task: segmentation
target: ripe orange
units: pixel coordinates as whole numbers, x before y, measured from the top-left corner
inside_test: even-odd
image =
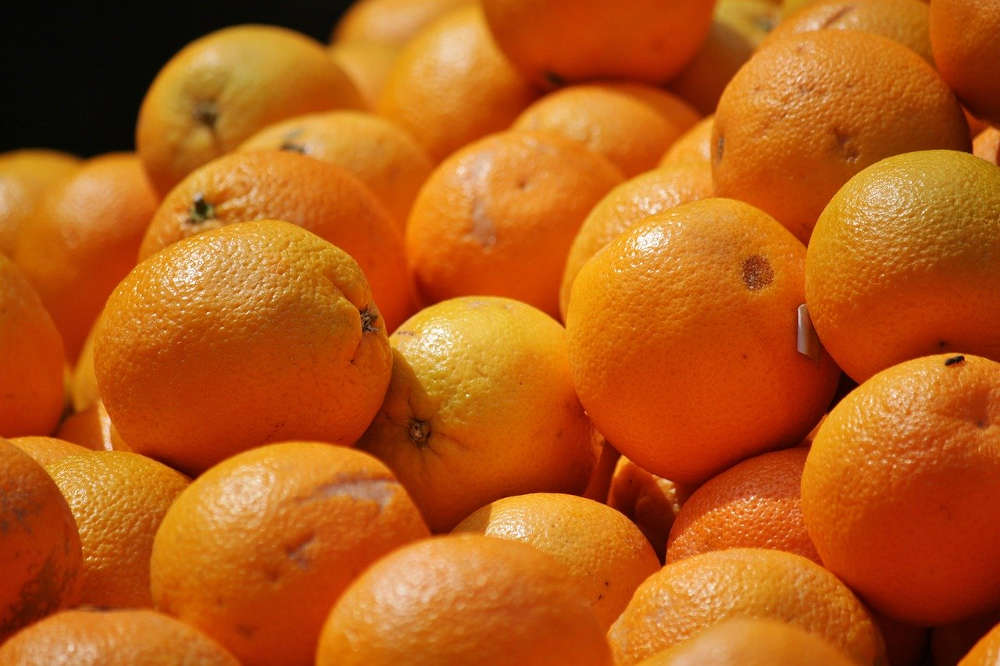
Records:
[[[284,28],[262,25],[239,25],[218,30],[189,43],[160,70],[143,99],[136,127],[136,143],[138,152],[154,187],[162,196],[194,169],[231,150],[259,129],[283,119],[311,112],[345,108],[363,108],[364,102],[346,74],[329,57],[323,46],[304,35]]]
[[[390,72],[400,51],[400,47],[394,45],[372,41],[353,40],[333,43],[328,50],[330,56],[352,81],[368,108],[374,109]]]
[[[360,267],[349,255],[314,234],[286,222],[263,220],[230,225],[179,241],[140,263],[112,294],[100,320],[95,340],[95,368],[100,392],[112,421],[131,449],[196,473],[231,455],[254,446],[298,435],[348,445],[357,439],[377,411],[389,381],[392,362],[384,324]]]
[[[22,229],[15,259],[38,293],[62,335],[67,357],[72,363],[76,359],[87,335],[111,291],[135,264],[140,242],[159,201],[151,187],[137,156],[130,153],[113,153],[88,160],[73,174],[47,189],[38,204],[31,222]]]
[[[685,162],[654,169],[639,175],[615,187],[593,206],[575,236],[566,259],[559,294],[559,311],[564,319],[566,314],[573,282],[582,267],[593,255],[620,235],[651,216],[681,204],[713,196],[713,187],[710,168],[707,162],[700,164]]]
[[[569,82],[604,78],[641,80],[653,83],[663,83],[677,74],[694,55],[705,38],[711,21],[714,0],[676,0],[666,3],[649,0],[635,0],[624,6],[602,0],[484,0],[483,4],[490,28],[500,47],[518,68],[539,85],[556,86]]]
[[[81,565],[80,541],[72,513],[58,488],[39,463],[15,445],[0,438],[0,531],[3,537],[0,541],[0,606],[0,645],[15,631],[61,608],[76,603],[77,579]]]
[[[533,493],[504,498],[485,505],[466,518],[454,528],[453,533],[476,533],[526,543],[553,557],[572,580],[572,586],[584,596],[603,627],[607,629],[624,609],[638,585],[660,568],[660,563],[650,544],[638,527],[618,511],[596,501],[571,495],[552,493]]]
[[[410,133],[435,162],[439,162],[457,149],[488,134],[505,129],[539,94],[510,64],[492,40],[479,3],[469,3],[447,13],[425,27],[403,48],[388,77],[377,105],[378,112]]]
[[[40,436],[26,436],[8,439],[8,441],[28,455],[42,466],[46,466],[68,456],[85,454],[89,453],[92,449],[64,439]]]
[[[43,191],[48,185],[72,174],[80,167],[80,159],[72,155],[58,151],[41,149],[25,149],[0,153],[0,251],[11,257],[16,249],[18,237],[22,226],[30,219]]]
[[[608,497],[614,472],[621,457],[619,452],[609,443],[592,427],[591,432],[591,440],[596,452],[596,460],[586,487],[580,496],[600,502],[605,503]]]
[[[873,666],[884,662],[884,644],[867,611],[851,591],[830,572],[806,558],[782,551],[751,548],[735,548],[701,554],[667,565],[640,585],[628,606],[607,634],[617,663],[621,666],[635,664],[659,651],[677,644],[726,619],[742,616],[788,622],[819,636],[842,651],[856,663]]]
[[[348,172],[334,165],[289,151],[270,150],[236,153],[222,157],[192,172],[165,197],[150,221],[139,252],[140,260],[183,238],[232,223],[264,219],[275,219],[293,223],[314,233],[350,254],[364,272],[388,329],[392,330],[415,309],[412,283],[407,271],[402,235],[393,220],[373,194]]]
[[[996,38],[1000,29],[1000,0],[934,0],[930,7],[930,35],[935,62],[943,78],[974,115],[1000,126],[1000,83],[996,76],[996,65],[1000,60],[1000,41]]]
[[[813,0],[783,18],[760,46],[765,47],[789,35],[825,29],[862,31],[883,36],[910,48],[933,66],[929,27],[929,11],[927,2],[919,0]]]
[[[95,322],[82,345],[75,365],[71,370],[67,386],[69,401],[74,412],[84,411],[97,402],[100,398],[94,372],[93,351],[94,333],[97,327]]]
[[[989,128],[984,130],[976,136],[973,142],[973,153],[977,156],[990,162],[996,165],[1000,165],[1000,129],[996,128]]]
[[[975,615],[957,622],[931,628],[930,654],[930,662],[935,666],[953,666],[959,663],[964,656],[1000,622],[1000,610],[993,610],[988,612]]]
[[[270,126],[255,134],[240,146],[238,150],[282,149],[301,153],[333,164],[347,170],[371,190],[392,216],[400,229],[404,228],[411,207],[421,186],[430,174],[433,166],[425,152],[407,133],[393,123],[372,114],[350,111],[338,111],[297,117]]]
[[[747,201],[772,215],[806,243],[816,220],[831,197],[854,174],[883,158],[910,151],[939,148],[969,150],[969,129],[953,94],[929,64],[909,49],[880,35],[848,30],[821,30],[787,36],[758,51],[734,77],[720,99],[713,131],[713,172],[717,194]]]
[[[63,458],[45,467],[68,502],[78,528],[82,545],[83,563],[80,575],[80,603],[102,607],[151,607],[149,564],[154,535],[167,510],[176,497],[190,482],[185,476],[166,466],[142,455],[121,451],[97,451]]]
[[[394,355],[391,382],[381,409],[358,445],[386,462],[413,497],[433,532],[447,531],[483,504],[511,495],[542,491],[580,493],[585,489],[597,456],[591,440],[591,427],[573,389],[567,364],[565,331],[555,320],[529,305],[511,299],[492,297],[455,298],[426,308],[404,323],[390,338]]]
[[[148,610],[79,609],[56,613],[22,631],[0,647],[0,666],[50,666],[70,663],[74,666],[134,666],[158,664],[212,666],[239,666],[237,660],[220,645],[192,627],[163,614]]]
[[[287,442],[264,446],[235,455],[203,473],[173,502],[156,534],[151,561],[151,588],[156,607],[204,631],[231,650],[245,666],[269,664],[312,665],[322,621],[345,587],[374,560],[406,543],[429,534],[408,494],[384,465],[360,451],[316,442]]]
[[[970,154],[954,151],[923,151],[890,157],[864,170],[842,187],[820,216],[806,255],[806,300],[818,335],[838,364],[859,383],[878,371],[909,358],[946,351],[969,352],[1000,360],[1000,337],[995,329],[1000,313],[1000,168]]]
[[[636,225],[592,257],[579,271],[573,286],[566,318],[570,365],[579,397],[597,429],[625,455],[648,471],[676,482],[696,483],[755,453],[799,442],[820,418],[836,389],[838,369],[820,348],[797,351],[796,332],[799,306],[804,302],[805,247],[771,217],[743,202],[714,198],[680,205]]]
[[[802,477],[802,508],[806,526],[825,566],[845,581],[879,611],[908,622],[927,625],[953,622],[994,606],[1000,592],[1000,536],[988,526],[993,524],[992,508],[1000,499],[995,475],[1000,474],[1000,430],[992,426],[1000,420],[1000,363],[976,356],[943,354],[913,359],[879,372],[848,395],[831,411],[812,444]]]
[[[580,143],[593,151],[606,157],[630,177],[653,168],[669,146],[700,119],[698,113],[685,102],[666,91],[636,83],[593,83],[568,87],[547,95],[524,110],[513,123],[512,129],[551,132]]]
[[[471,0],[356,0],[337,22],[331,39],[336,43],[346,43],[362,41],[401,47],[419,32],[421,28],[448,11],[461,5],[469,4]]]
[[[616,464],[607,498],[607,505],[621,512],[640,528],[654,549],[660,561],[664,561],[668,536],[675,520],[692,489],[652,474],[622,455]]]
[[[667,544],[667,562],[672,562],[705,552],[736,547],[768,548],[795,553],[819,563],[819,556],[806,530],[801,511],[801,478],[808,451],[804,446],[767,453],[746,460],[717,475],[698,488],[686,501],[673,524]]]
[[[131,450],[121,437],[116,428],[112,424],[102,401],[98,400],[82,411],[67,416],[62,422],[55,436],[92,450],[117,451],[127,451]]]
[[[664,154],[659,163],[661,167],[690,162],[711,167],[711,137],[714,118],[714,114],[705,117],[679,137]]]
[[[576,666],[610,666],[612,661],[602,629],[587,602],[554,559],[525,544],[470,534],[431,538],[400,548],[371,566],[346,591],[333,608],[323,628],[316,657],[316,666],[394,666],[398,664],[474,664],[481,666],[549,666],[553,664],[572,664]]]
[[[64,405],[64,353],[60,335],[39,297],[25,276],[12,261],[0,252],[0,386],[4,387],[0,400],[0,436],[41,435],[50,434],[57,424]]]
[[[426,303],[469,294],[504,296],[531,304],[553,316],[558,316],[560,281],[569,248],[587,213],[609,190],[623,180],[620,171],[604,158],[564,138],[535,132],[511,131],[492,135],[464,147],[442,162],[424,185],[414,205],[406,230],[407,254],[418,290]]]
[[[642,661],[638,666],[801,666],[806,663],[812,666],[850,666],[855,663],[842,652],[815,634],[804,630],[793,624],[769,619],[735,618],[726,620],[708,628],[686,641]]]

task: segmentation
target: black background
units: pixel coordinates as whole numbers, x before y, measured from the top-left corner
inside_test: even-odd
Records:
[[[230,25],[252,22],[284,25],[327,43],[333,25],[350,3],[346,1],[288,0],[281,2],[195,2],[188,0],[145,0],[119,3],[77,2],[62,4],[21,0],[0,0],[0,151],[31,147],[55,148],[86,157],[110,151],[134,149],[135,122],[143,95],[160,68],[185,44],[209,32]]]

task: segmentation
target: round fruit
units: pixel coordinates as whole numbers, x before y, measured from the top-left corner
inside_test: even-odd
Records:
[[[21,228],[29,221],[43,192],[50,184],[69,176],[79,168],[81,160],[73,155],[53,150],[35,149],[26,149],[0,153],[0,252],[12,256],[16,249]]]
[[[659,166],[663,167],[690,162],[703,165],[710,168],[711,164],[711,137],[714,120],[714,114],[704,118],[679,137],[670,147],[660,160]]]
[[[996,76],[996,65],[1000,60],[1000,41],[996,38],[1000,29],[1000,0],[934,0],[930,6],[930,34],[934,58],[941,75],[967,107],[975,114],[995,124],[1000,124],[1000,83]]]
[[[690,494],[691,489],[646,471],[622,455],[616,463],[607,497],[607,505],[621,512],[640,528],[654,549],[660,561],[664,561],[668,536],[683,503]]]
[[[8,441],[28,455],[43,467],[51,464],[68,456],[86,454],[93,450],[77,443],[63,439],[41,436],[26,436],[8,439]]]
[[[332,38],[336,42],[349,42],[364,41],[401,47],[417,34],[421,28],[448,11],[463,4],[468,4],[471,0],[358,0],[352,4],[336,24]]]
[[[369,41],[346,41],[344,42],[335,42],[329,47],[328,52],[333,61],[346,73],[359,92],[368,108],[374,109],[400,51],[400,47],[384,43]]]
[[[976,156],[986,160],[996,165],[1000,165],[1000,129],[996,128],[988,128],[976,136],[973,142],[973,152]]]
[[[1000,625],[997,625],[982,637],[973,647],[969,652],[958,664],[958,666],[990,666],[997,663],[1000,658]]]

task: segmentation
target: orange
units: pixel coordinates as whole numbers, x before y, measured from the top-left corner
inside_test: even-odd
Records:
[[[328,50],[330,57],[348,76],[358,90],[367,107],[374,109],[401,47],[378,42],[356,40],[333,43]]]
[[[160,613],[149,610],[119,610],[81,609],[57,613],[26,629],[0,647],[0,666],[48,666],[71,663],[75,666],[132,666],[160,664],[196,664],[200,666],[239,666],[237,660],[220,645],[192,627]]]
[[[573,587],[568,576],[552,558],[525,544],[470,534],[430,538],[399,549],[371,566],[348,589],[333,608],[323,628],[316,656],[316,666],[387,666],[401,664],[476,664],[480,666],[549,666],[553,664],[573,664],[577,666],[610,666],[612,661],[603,632],[587,601]]]
[[[911,49],[933,66],[934,62],[931,50],[928,3],[920,0],[814,0],[785,16],[764,41],[761,47],[766,47],[777,40],[793,34],[824,29],[843,30],[856,30],[876,34],[893,40]]]
[[[587,485],[580,496],[604,503],[607,499],[610,491],[612,479],[621,454],[596,431],[592,428],[591,435],[592,443],[596,450],[596,461]]]
[[[349,111],[340,111],[302,116],[271,125],[251,137],[240,146],[239,150],[281,149],[298,152],[336,165],[351,173],[370,189],[393,217],[400,229],[404,228],[411,207],[421,186],[430,174],[433,166],[424,151],[411,136],[393,123],[372,114]]]
[[[881,612],[914,624],[944,624],[990,609],[1000,596],[1000,536],[989,527],[994,521],[992,510],[1000,491],[994,479],[1000,471],[1000,430],[991,426],[1000,420],[1000,363],[972,355],[942,354],[918,358],[890,367],[867,380],[835,406],[814,439],[802,476],[802,509],[808,531],[825,565]]]
[[[747,617],[787,622],[818,636],[846,654],[854,663],[872,666],[884,663],[884,643],[868,613],[852,592],[829,571],[802,556],[775,550],[748,548],[735,548],[701,554],[667,565],[640,585],[625,611],[610,629],[608,636],[617,665],[628,666],[690,638],[721,621],[736,617]]]
[[[72,514],[57,486],[39,463],[15,445],[0,438],[0,531],[4,537],[0,541],[0,614],[0,645],[15,631],[61,608],[76,603],[77,579],[81,565],[80,540]]]
[[[46,466],[47,471],[66,498],[77,524],[82,545],[83,563],[80,575],[80,603],[102,607],[151,607],[149,563],[155,533],[165,513],[175,498],[190,482],[185,476],[166,466],[142,455],[121,451],[98,451],[65,457]]]
[[[69,394],[70,405],[75,412],[84,411],[99,400],[99,393],[94,372],[93,351],[94,333],[97,327],[95,322],[82,345],[75,365],[71,370],[67,387]]]
[[[30,219],[43,191],[48,185],[72,174],[79,168],[80,159],[72,155],[58,151],[42,149],[26,149],[0,153],[0,251],[11,257],[16,249],[21,227]]]
[[[569,82],[602,78],[632,79],[662,84],[677,74],[694,55],[705,38],[711,21],[714,0],[676,0],[666,3],[649,0],[634,0],[623,6],[603,0],[484,0],[483,4],[490,28],[500,47],[518,68],[539,85],[557,86]]]
[[[535,493],[504,498],[490,503],[474,512],[455,527],[454,533],[476,533],[526,543],[553,557],[572,580],[572,586],[584,596],[603,628],[607,629],[624,609],[638,585],[660,568],[660,563],[651,546],[637,526],[619,512],[593,500],[559,493]]]
[[[493,42],[478,3],[468,3],[447,13],[425,27],[403,48],[388,77],[376,108],[379,113],[409,132],[433,159],[437,163],[459,148],[483,136],[507,128],[522,110],[536,98],[538,93],[509,63]]]
[[[627,457],[652,473],[680,483],[696,483],[753,454],[799,442],[820,418],[836,389],[838,369],[819,346],[797,349],[796,329],[804,293],[805,247],[771,217],[743,202],[714,198],[680,205],[637,224],[592,257],[581,269],[573,284],[567,315],[567,333],[570,367],[579,397],[597,429]]]
[[[565,318],[573,283],[582,266],[596,253],[624,232],[650,217],[678,205],[712,196],[713,188],[710,168],[707,162],[700,164],[684,162],[657,168],[634,177],[614,188],[592,207],[575,236],[566,259],[559,294],[559,312]]]
[[[37,294],[19,268],[4,255],[0,254],[0,386],[4,387],[0,400],[0,436],[47,435],[56,427],[64,405],[64,357],[62,340],[56,327]]]
[[[714,112],[722,92],[735,73],[750,57],[778,21],[779,8],[769,0],[719,0],[715,7],[713,18],[707,37],[693,58],[676,77],[670,81],[670,89],[697,108],[703,114],[710,114]]]
[[[110,418],[130,448],[189,472],[199,472],[232,454],[269,442],[299,436],[348,445],[358,439],[378,409],[389,381],[392,362],[384,323],[359,265],[346,253],[308,231],[286,222],[263,220],[226,226],[179,241],[139,264],[110,296],[95,337],[95,368],[99,389]]]
[[[962,101],[975,115],[1000,126],[1000,83],[996,76],[996,65],[1000,60],[1000,41],[996,37],[1000,28],[1000,0],[934,0],[930,8],[930,34],[934,58],[941,75]]]
[[[996,165],[1000,165],[1000,129],[994,128],[989,128],[984,130],[976,136],[973,142],[973,153],[977,156],[990,162]]]
[[[183,238],[232,223],[263,219],[275,219],[293,223],[314,233],[350,254],[364,272],[389,331],[414,310],[413,287],[407,272],[402,236],[391,217],[372,193],[347,171],[334,165],[289,151],[268,150],[231,154],[215,160],[191,173],[164,198],[151,220],[139,251],[140,260]]]
[[[607,498],[607,505],[621,512],[640,528],[654,549],[660,561],[664,559],[669,532],[684,502],[690,494],[691,489],[650,473],[622,455],[618,460],[613,474]]]
[[[964,658],[959,662],[959,666],[991,666],[1000,661],[1000,624],[992,629],[978,641]]]
[[[9,442],[27,454],[39,464],[45,466],[69,456],[89,453],[91,449],[69,441],[52,437],[34,436],[24,436],[26,437],[10,438]]]
[[[410,40],[423,27],[451,9],[470,3],[470,0],[358,0],[353,3],[336,24],[332,37],[335,43],[364,41],[400,47]]]
[[[859,383],[881,369],[910,358],[944,351],[969,352],[1000,360],[1000,338],[996,332],[1000,303],[1000,168],[969,154],[955,151],[922,151],[888,158],[862,171],[841,188],[820,216],[806,255],[806,301],[819,338],[846,373]]]
[[[259,129],[283,119],[311,112],[345,108],[364,108],[364,102],[350,79],[332,60],[321,45],[304,35],[281,27],[262,25],[239,25],[218,30],[193,41],[172,57],[156,76],[142,101],[136,128],[136,143],[138,152],[154,187],[163,195],[195,168],[231,150]]]
[[[673,524],[667,544],[667,562],[672,562],[705,552],[736,547],[768,548],[795,553],[819,563],[819,557],[806,530],[801,511],[801,478],[808,451],[804,446],[767,453],[746,460],[717,475],[698,488],[686,501]]]
[[[710,169],[711,159],[711,136],[714,119],[714,114],[705,117],[674,141],[658,163],[662,167],[676,164],[690,162],[707,165]]]
[[[513,129],[551,132],[580,143],[607,158],[630,177],[653,168],[671,143],[700,120],[698,114],[686,103],[666,91],[635,83],[596,83],[569,87],[547,95],[524,110],[512,125]]]
[[[131,153],[112,153],[88,160],[72,175],[48,188],[38,204],[31,222],[22,229],[15,260],[36,289],[62,336],[68,360],[75,361],[86,337],[111,291],[135,264],[140,242],[158,203],[158,198],[150,186],[138,157]]]
[[[317,442],[287,442],[264,446],[235,455],[203,473],[173,502],[156,534],[151,561],[152,593],[156,607],[204,631],[231,650],[245,666],[312,664],[320,629],[327,612],[352,579],[379,557],[429,533],[410,497],[385,466],[361,451]]]
[[[85,409],[68,416],[62,421],[56,434],[60,438],[93,450],[106,450],[129,451],[130,449],[121,438],[116,428],[111,422],[106,409],[102,401],[98,400]]]
[[[770,619],[734,618],[719,623],[706,629],[688,640],[642,661],[639,666],[801,666],[807,663],[811,666],[849,666],[854,663],[846,655],[818,636],[789,623]]]
[[[414,205],[406,230],[407,255],[421,296],[429,303],[463,295],[482,294],[510,297],[529,303],[555,317],[559,311],[559,286],[566,257],[573,239],[589,211],[610,189],[622,181],[621,173],[610,162],[565,138],[533,132],[511,131],[492,135],[468,145],[441,163],[424,185]]]
[[[494,297],[464,297],[441,302],[416,313],[390,337],[394,357],[391,382],[380,411],[357,445],[385,461],[408,490],[434,533],[447,531],[479,507],[506,496],[535,492],[565,492],[577,494],[585,490],[597,455],[591,439],[591,427],[572,387],[567,360],[565,331],[555,320],[529,305],[510,299]]]
[[[911,151],[937,148],[969,150],[969,131],[959,104],[933,68],[913,51],[882,36],[851,30],[821,30],[787,36],[758,51],[733,78],[720,99],[713,131],[713,174],[718,195],[744,200],[769,213],[806,243],[816,220],[831,197],[854,174],[885,157]]]
[[[930,662],[935,666],[953,666],[962,660],[980,640],[984,639],[1000,621],[1000,610],[992,610],[988,612],[974,615],[959,622],[936,626],[931,629],[930,656]]]

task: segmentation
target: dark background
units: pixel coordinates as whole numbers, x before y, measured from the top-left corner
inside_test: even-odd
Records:
[[[127,2],[73,2],[62,5],[46,2],[0,0],[0,152],[27,147],[55,148],[86,157],[110,151],[134,149],[135,122],[143,95],[160,68],[185,44],[209,32],[230,25],[250,22],[276,24],[298,30],[326,43],[336,20],[350,3],[346,0],[291,0],[268,2],[223,2],[179,0]]]

